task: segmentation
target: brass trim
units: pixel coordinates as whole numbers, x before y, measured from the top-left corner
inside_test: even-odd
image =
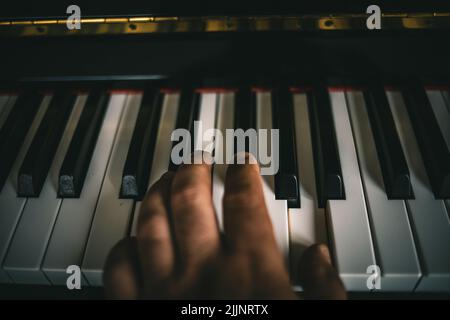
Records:
[[[154,16],[153,21],[158,22],[171,21],[175,21],[179,20],[179,17],[155,17]]]
[[[36,20],[38,21],[33,21],[33,24],[38,25],[46,25],[57,24],[58,22],[58,20]]]
[[[82,17],[81,22],[82,23],[104,23],[105,21],[105,19],[103,18],[87,18],[83,19]]]
[[[13,25],[29,25],[33,24],[33,21],[11,21],[10,24]]]
[[[66,26],[67,19],[51,20],[47,19],[28,21],[19,20],[13,21],[0,21],[0,36],[24,37],[39,36],[94,35],[172,33],[201,32],[278,31],[325,31],[348,30],[367,30],[366,21],[368,14],[331,14],[327,15],[300,15],[278,16],[206,16],[202,17],[166,16],[153,17],[149,16],[117,17],[103,18],[99,17],[81,18],[81,29],[68,30]],[[425,29],[450,29],[450,13],[401,13],[389,14],[382,14],[381,20],[382,30]]]
[[[129,22],[145,22],[154,21],[154,18],[152,17],[130,17],[132,18],[128,18]]]
[[[126,18],[106,18],[105,21],[107,23],[127,23],[129,20]]]

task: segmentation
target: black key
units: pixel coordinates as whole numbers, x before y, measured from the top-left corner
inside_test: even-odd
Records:
[[[413,198],[413,191],[410,182],[409,170],[404,156],[393,118],[386,95],[384,88],[380,85],[372,85],[364,94],[368,113],[370,121],[382,172],[387,195],[389,199],[409,199]]]
[[[404,99],[411,121],[419,147],[423,160],[433,191],[436,198],[450,198],[450,155],[447,146],[424,88],[420,83],[416,82],[405,86],[402,91]]]
[[[56,150],[65,128],[73,106],[75,102],[76,96],[66,92],[61,92],[54,95],[41,122],[19,171],[18,182],[18,196],[23,197],[38,197],[48,173],[49,169],[54,157]]]
[[[155,89],[148,89],[144,94],[129,149],[122,176],[122,180],[120,198],[130,198],[138,200],[142,200],[147,190],[154,152],[154,147],[156,143],[158,127],[159,123],[164,95]]]
[[[333,118],[329,93],[325,86],[316,86],[307,94],[313,150],[315,166],[315,170],[319,207],[323,207],[328,199],[345,199],[345,194],[341,168],[335,132],[335,128]]]
[[[0,131],[0,190],[2,189],[24,140],[27,133],[40,106],[43,96],[36,92],[29,92],[18,97],[16,102],[9,114],[5,122]]]
[[[176,124],[176,129],[185,129],[189,131],[191,137],[194,137],[193,131],[194,129],[194,121],[198,120],[200,107],[200,94],[189,88],[182,90],[180,97],[180,101]],[[169,165],[169,171],[175,172],[179,165],[173,163],[171,158]],[[194,141],[191,141],[191,150],[193,150]],[[174,141],[172,147],[179,143],[178,141]],[[182,153],[180,156],[184,156]]]
[[[98,90],[89,94],[73,136],[70,145],[59,173],[59,180],[58,193],[59,197],[74,198],[79,198],[89,166],[90,161],[93,153],[108,104],[110,95],[107,92]]]
[[[272,91],[272,113],[273,129],[279,129],[279,162],[279,169],[274,178],[275,188],[275,195],[276,199],[283,199],[288,201],[288,208],[299,208],[300,206],[298,167],[296,153],[293,100],[293,94],[286,88],[277,89]]]
[[[256,93],[251,91],[248,87],[239,89],[235,96],[235,111],[234,116],[235,130],[242,129],[244,132],[250,129],[256,130]],[[242,152],[250,152],[249,141],[247,138],[245,141],[244,150],[239,150],[241,149],[237,143],[237,138],[234,142],[235,149],[235,153]]]

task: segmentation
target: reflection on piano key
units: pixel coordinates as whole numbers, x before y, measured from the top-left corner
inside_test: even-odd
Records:
[[[142,98],[142,94],[129,94],[125,104],[124,115],[121,121],[101,189],[84,255],[82,266],[82,271],[90,285],[97,286],[102,285],[102,273],[108,253],[117,242],[127,235],[134,203],[134,199],[123,199],[119,198],[119,194],[122,180],[122,172],[126,159],[127,152],[129,147],[139,111]]]
[[[263,189],[265,200],[271,220],[276,240],[282,254],[283,254],[287,268],[289,268],[289,244],[288,221],[288,208],[286,200],[276,200],[275,193],[274,176],[266,175],[261,177],[263,184]],[[256,126],[258,130],[263,129],[269,130],[272,129],[273,122],[272,117],[272,111],[271,96],[270,92],[257,92]],[[270,139],[267,139],[267,150],[271,150],[271,143]]]
[[[299,188],[297,156],[295,150],[295,132],[293,120],[293,98],[292,94],[286,87],[273,90],[271,95],[272,99],[272,112],[273,128],[279,130],[279,169],[274,178],[275,188],[275,195],[276,199],[283,199],[288,201],[289,208],[299,208],[301,204],[299,196]]]
[[[111,150],[126,98],[125,94],[112,94],[106,108],[103,120],[96,136],[94,146],[90,160],[86,169],[86,177],[84,185],[78,198],[64,198],[60,206],[58,215],[50,238],[48,242],[47,249],[45,256],[41,256],[39,260],[45,273],[47,278],[54,284],[64,284],[67,278],[66,268],[71,265],[81,265],[83,254],[101,186],[103,181]],[[89,107],[89,96],[88,96],[81,114],[74,134],[72,138],[72,143],[77,131],[80,127],[79,123],[85,113],[85,108]]]
[[[412,292],[421,276],[418,257],[416,253],[413,236],[410,226],[405,204],[403,200],[388,200],[382,177],[381,168],[375,147],[374,137],[362,92],[347,92],[346,97],[354,135],[368,213],[370,218],[371,228],[377,263],[382,273],[380,291],[397,291]]]
[[[96,144],[98,135],[104,119],[104,115],[110,98],[108,93],[104,91],[94,91],[89,93],[87,100],[73,137],[63,163],[60,170],[58,184],[58,195],[61,197],[74,198],[78,198],[82,190],[93,151]]]
[[[389,199],[407,199],[413,197],[412,189],[410,183],[409,172],[396,130],[395,126],[383,86],[379,85],[372,85],[364,95],[369,119],[371,125],[375,143],[385,187]]]
[[[450,111],[450,91],[442,91],[443,96],[446,103],[447,108],[449,113]]]
[[[128,152],[122,175],[121,198],[130,198],[142,200],[148,187],[148,182],[153,159],[156,140],[156,135],[160,119],[161,110],[163,101],[163,94],[153,87],[145,91],[142,100],[138,118]]]
[[[306,94],[294,94],[294,116],[296,139],[296,149],[298,162],[299,182],[299,190],[301,202],[301,208],[298,209],[294,208],[289,209],[290,268],[291,272],[291,281],[295,288],[299,289],[299,281],[298,277],[299,263],[304,250],[311,245],[317,243],[327,243],[327,237],[324,208],[318,208],[318,200],[314,170],[314,161],[312,149],[311,135]]]
[[[199,120],[202,129],[197,132],[197,136],[191,138],[195,140],[194,143],[194,151],[199,151],[199,150],[208,152],[212,153],[213,149],[214,136],[208,135],[205,133],[209,130],[215,128],[215,124],[216,114],[218,102],[218,95],[215,93],[203,93],[201,97],[201,105],[199,115]]]
[[[23,197],[38,197],[40,193],[52,162],[55,155],[56,149],[61,139],[73,106],[75,102],[76,96],[67,91],[57,93],[53,96],[49,106],[24,160],[19,171],[18,180],[18,196]]]
[[[17,98],[16,96],[0,95],[0,129],[1,129],[9,114]]]
[[[435,90],[428,90],[427,95],[434,113],[435,117],[440,129],[447,146],[448,152],[450,155],[450,111],[446,107],[446,103],[443,96],[442,92]],[[449,160],[450,162],[450,157]]]
[[[192,138],[194,133],[194,121],[197,121],[199,116],[200,102],[200,93],[196,92],[190,88],[186,88],[181,91],[180,96],[180,104],[175,129],[184,129],[189,131]],[[169,166],[169,171],[176,171],[179,165],[174,164],[171,158]],[[175,140],[172,144],[172,148],[179,142]],[[191,140],[191,149],[193,144]],[[183,156],[183,154],[180,155]]]
[[[227,168],[226,160],[227,158],[227,145],[232,142],[225,139],[226,129],[232,129],[234,125],[235,104],[234,103],[235,94],[231,93],[223,93],[218,96],[219,102],[216,117],[216,128],[221,131],[224,138],[222,142],[220,139],[216,140],[215,147],[215,158],[223,160],[223,162],[214,164],[213,168],[212,185],[212,193],[213,201],[218,223],[220,229],[223,230],[223,209],[222,202],[225,189],[225,180]]]
[[[245,132],[250,129],[256,129],[256,93],[251,91],[249,87],[241,87],[235,96],[235,107],[236,111],[234,114],[234,130],[241,129]],[[235,140],[235,153],[244,151],[246,152],[250,152],[249,147],[250,142],[246,138],[245,144],[242,151],[240,146],[236,144]]]
[[[2,157],[2,163],[0,167],[0,190],[3,188],[5,181],[8,176],[13,165],[19,150],[42,101],[42,95],[35,92],[27,92],[26,94],[20,95],[8,116],[4,124],[0,130],[0,153]]]
[[[150,177],[148,182],[148,186],[151,187],[155,182],[159,180],[162,175],[167,172],[171,154],[171,149],[172,145],[170,142],[170,137],[175,127],[179,101],[179,94],[169,94],[164,97],[163,102],[160,119],[158,123],[158,128],[156,138],[156,142],[153,154],[154,155],[152,161],[148,163],[149,167],[151,165]],[[138,218],[139,215],[141,202],[136,201],[131,226],[131,234],[132,236],[136,235],[136,230]]]
[[[57,149],[49,171],[42,188],[39,198],[28,199],[25,206],[21,217],[10,244],[9,250],[4,262],[4,268],[16,283],[44,284],[48,284],[48,280],[44,275],[40,269],[42,261],[52,230],[62,200],[56,197],[57,192],[56,188],[58,179],[59,170],[71,139],[84,102],[79,100],[72,112],[70,121],[68,126],[63,128],[64,132],[58,143]],[[41,125],[47,119],[44,115]]]
[[[401,94],[394,91],[387,91],[389,103],[391,108],[410,172],[411,178],[411,182],[415,195],[415,199],[407,200],[407,207],[413,232],[421,263],[423,276],[415,291],[448,291],[450,287],[450,252],[446,244],[450,244],[450,220],[443,201],[434,198],[424,165],[425,160],[421,156],[418,145],[408,113]]]
[[[3,116],[4,109],[7,104],[10,97],[9,95],[4,94],[0,94],[0,117],[4,117]]]
[[[334,262],[347,290],[362,291],[369,291],[367,284],[367,275],[366,271],[368,267],[375,264],[375,259],[368,217],[355,147],[344,92],[331,92],[331,105],[339,152],[343,178],[346,190],[346,200],[328,200],[326,209],[333,253]]]
[[[16,229],[16,226],[21,216],[22,211],[28,199],[17,197],[17,175],[21,164],[43,117],[51,99],[51,96],[46,96],[42,101],[36,114],[30,126],[27,131],[25,138],[19,149],[18,155],[5,184],[0,193],[0,207],[2,211],[0,218],[0,261],[3,262],[7,254],[10,243]],[[2,265],[2,269],[0,269],[0,283],[6,282],[10,282],[11,278],[7,274]]]
[[[404,88],[402,92],[414,132],[427,173],[436,198],[450,198],[450,154],[443,136],[436,119],[425,90],[420,83],[412,83]]]
[[[318,198],[320,207],[324,207],[328,199],[345,199],[344,182],[342,177],[339,151],[337,145],[330,102],[329,92],[326,87],[318,86],[308,93],[308,103],[312,137],[316,176]]]

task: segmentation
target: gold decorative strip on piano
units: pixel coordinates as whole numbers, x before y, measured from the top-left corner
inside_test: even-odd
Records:
[[[134,17],[81,18],[81,29],[69,30],[66,25],[67,19],[62,19],[0,21],[0,36],[12,36],[17,37],[40,36],[87,35],[174,33],[199,32],[272,31],[322,31],[345,30],[367,30],[366,23],[368,15],[364,14],[342,14],[336,15],[320,16],[316,15],[284,16],[212,17],[171,17],[167,16],[155,17],[138,16]],[[450,13],[426,13],[400,14],[382,14],[381,25],[383,30],[426,29],[450,29]]]

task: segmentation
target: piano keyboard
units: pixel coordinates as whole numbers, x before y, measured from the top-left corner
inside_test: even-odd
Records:
[[[450,288],[450,109],[449,91],[414,85],[399,89],[375,86],[364,89],[316,87],[268,90],[166,90],[69,92],[0,94],[0,283],[65,285],[68,265],[81,266],[84,285],[101,286],[103,268],[107,254],[114,244],[125,236],[134,234],[141,200],[149,186],[170,168],[177,168],[170,160],[172,145],[170,135],[175,128],[192,129],[194,119],[202,121],[204,128],[280,129],[280,171],[274,176],[263,176],[264,192],[279,247],[284,254],[294,287],[301,291],[296,274],[298,262],[304,249],[315,243],[330,244],[334,263],[349,291],[370,291],[368,267],[376,264],[381,269],[381,291],[413,292],[449,292]],[[213,171],[213,199],[220,226],[226,164],[215,164]],[[226,144],[218,145],[214,152],[226,153]]]

